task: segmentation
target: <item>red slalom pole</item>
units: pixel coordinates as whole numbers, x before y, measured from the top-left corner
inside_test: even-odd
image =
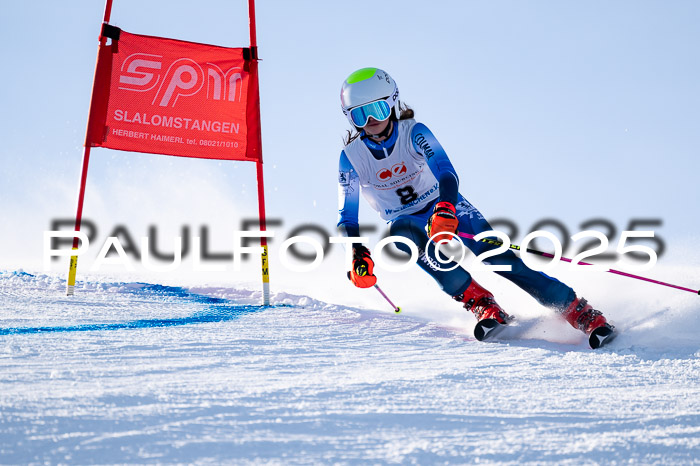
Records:
[[[260,126],[259,85],[259,80],[257,72],[257,62],[258,58],[257,47],[256,19],[255,14],[255,0],[248,0],[250,44],[251,58],[253,61],[255,85],[258,96],[258,101],[255,118],[256,117],[258,132],[258,146],[260,150],[256,164],[257,192],[260,230],[266,232],[266,214],[264,192],[263,163],[262,154],[262,142]],[[261,260],[262,284],[263,289],[262,296],[262,304],[266,306],[270,304],[269,262],[267,237],[261,235],[260,244],[262,248]]]
[[[607,272],[627,277],[652,283],[685,291],[700,295],[700,290],[696,290],[656,280],[612,269],[608,269]],[[527,248],[526,252],[550,258],[555,258],[554,254],[543,252],[529,248]],[[504,244],[500,241],[485,238],[480,240],[480,242],[484,242],[496,246]],[[475,235],[459,232],[456,234],[461,237],[474,240]],[[520,251],[522,252],[521,246],[510,244],[509,249]],[[560,260],[571,263],[571,259],[564,257],[560,257]],[[579,264],[584,265],[593,265],[593,264],[580,261]]]
[[[78,232],[81,228],[83,207],[90,155],[91,146],[88,139],[90,123],[88,118],[88,127],[86,134],[79,189],[74,231]],[[78,256],[75,255],[70,257],[69,270],[66,291],[66,296],[72,296],[74,293],[74,289],[76,281],[77,267],[77,262]],[[106,0],[103,23],[108,23],[111,16],[112,0]],[[78,237],[74,237],[72,247],[73,250],[77,250],[79,245],[79,241]],[[96,66],[95,77],[93,80],[93,87],[91,96],[94,97],[97,74],[97,64]],[[106,38],[100,34],[100,48],[106,44]],[[87,113],[91,116],[91,110]],[[92,97],[91,99],[91,108],[92,106]]]

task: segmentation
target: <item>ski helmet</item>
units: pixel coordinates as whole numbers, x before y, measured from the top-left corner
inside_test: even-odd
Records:
[[[356,127],[360,128],[365,126],[370,116],[379,121],[384,121],[390,117],[392,108],[394,109],[396,119],[400,117],[399,100],[399,92],[396,84],[389,74],[379,68],[362,68],[352,73],[344,82],[341,89],[341,107],[348,120]]]

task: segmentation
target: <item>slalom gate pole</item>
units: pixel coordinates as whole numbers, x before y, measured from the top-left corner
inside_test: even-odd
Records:
[[[261,255],[262,293],[262,304],[266,306],[270,304],[269,267],[269,260],[267,238],[262,235],[260,241],[262,251]],[[266,219],[264,193],[262,149],[261,149],[256,165],[256,173],[258,192],[259,225],[262,232],[266,231]],[[257,49],[257,41],[255,11],[255,0],[248,0],[249,14],[250,46],[252,60],[258,60]],[[258,102],[257,115],[257,119],[260,123],[260,109]],[[260,131],[258,134],[260,141],[259,147],[262,148]],[[258,79],[257,72],[255,78]]]
[[[88,140],[88,130],[86,130],[86,134],[83,157],[76,215],[74,231],[78,232],[81,228],[83,208],[91,145]],[[66,296],[73,296],[76,280],[78,255],[73,255],[70,259],[68,277],[66,289]],[[103,23],[108,23],[111,16],[112,0],[106,0]],[[79,245],[79,237],[73,237],[72,250],[77,250]],[[96,64],[91,97],[94,96],[97,73],[97,62]],[[100,35],[100,46],[106,45],[106,38]],[[88,129],[90,125],[90,120],[88,117]],[[88,115],[92,115],[89,110]],[[91,99],[91,107],[92,105],[92,97]]]
[[[84,199],[87,175],[90,155],[90,146],[86,144],[84,151],[82,162],[82,166],[78,198],[78,202],[75,222],[74,231],[78,232],[81,228]],[[70,256],[68,278],[66,288],[66,296],[73,296],[76,280],[78,255]],[[72,249],[74,251],[78,249],[79,243],[79,239],[77,236],[73,238]]]
[[[261,257],[261,262],[262,284],[263,289],[262,298],[262,304],[266,306],[270,304],[269,262],[267,237],[261,235],[261,241],[260,243],[262,248]],[[257,170],[258,190],[259,218],[260,228],[262,232],[266,231],[266,221],[264,195],[264,187],[262,167],[262,161],[256,161]]]
[[[401,312],[401,308],[395,305],[387,296],[377,284],[375,284],[374,287],[383,297],[392,307],[395,313],[397,313],[397,314]]]
[[[644,277],[612,269],[608,269],[607,272],[635,279],[644,281],[685,291],[700,295],[700,290],[696,290]],[[549,258],[555,258],[554,254],[543,252],[529,248],[527,248],[526,252]],[[504,243],[500,241],[485,238],[480,240],[480,242],[484,242],[491,245],[500,246]],[[456,234],[461,237],[474,240],[475,235],[459,232]],[[520,251],[522,253],[521,247],[510,243],[509,249]],[[572,263],[572,260],[562,256],[559,260]],[[593,265],[593,264],[581,261],[577,262],[582,265]]]

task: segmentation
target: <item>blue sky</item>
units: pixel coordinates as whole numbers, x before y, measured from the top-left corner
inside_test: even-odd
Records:
[[[461,177],[461,192],[489,218],[507,218],[519,225],[521,238],[538,219],[556,218],[574,235],[585,221],[604,217],[622,231],[633,218],[661,219],[664,225],[656,230],[672,252],[699,238],[697,173],[700,166],[700,56],[700,2],[623,1],[611,2],[508,1],[259,2],[257,6],[267,215],[282,219],[285,227],[317,222],[330,230],[335,226],[337,161],[347,123],[340,110],[338,95],[343,79],[358,67],[375,66],[387,70],[398,83],[402,97],[444,145]],[[38,257],[42,232],[53,218],[74,216],[82,149],[103,1],[70,1],[4,2],[0,19],[0,45],[4,66],[0,74],[1,198],[0,257]],[[85,214],[108,230],[118,223],[129,224],[139,235],[150,223],[176,229],[183,223],[225,229],[257,211],[253,164],[196,160],[93,149]],[[246,1],[201,0],[194,9],[183,2],[114,0],[111,23],[128,31],[227,46],[248,45]],[[381,225],[377,216],[362,203],[361,221]]]

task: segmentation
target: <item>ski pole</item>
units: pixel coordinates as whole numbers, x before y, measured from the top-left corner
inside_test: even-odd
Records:
[[[392,307],[395,313],[401,313],[401,308],[395,305],[388,297],[379,286],[375,283],[374,287],[382,296]],[[356,269],[356,273],[362,277],[368,273],[366,264],[360,264]],[[348,279],[351,280],[351,275],[349,271],[347,274]]]
[[[394,312],[398,314],[399,313],[401,312],[401,308],[395,305],[387,296],[377,284],[375,284],[374,287],[384,298],[393,308]]]
[[[700,290],[696,290],[644,277],[612,269],[608,269],[607,272],[652,283],[694,293],[700,295]],[[526,252],[550,258],[554,258],[555,256],[549,253],[543,252],[529,248],[527,248]],[[503,242],[487,238],[484,238],[479,241],[496,246],[501,246]],[[474,235],[458,232],[458,236],[465,238],[474,240]],[[522,251],[519,245],[509,244],[509,249],[520,251]],[[560,260],[571,263],[573,261],[565,257],[560,257]],[[580,261],[579,264],[584,265],[594,265],[592,264]]]

